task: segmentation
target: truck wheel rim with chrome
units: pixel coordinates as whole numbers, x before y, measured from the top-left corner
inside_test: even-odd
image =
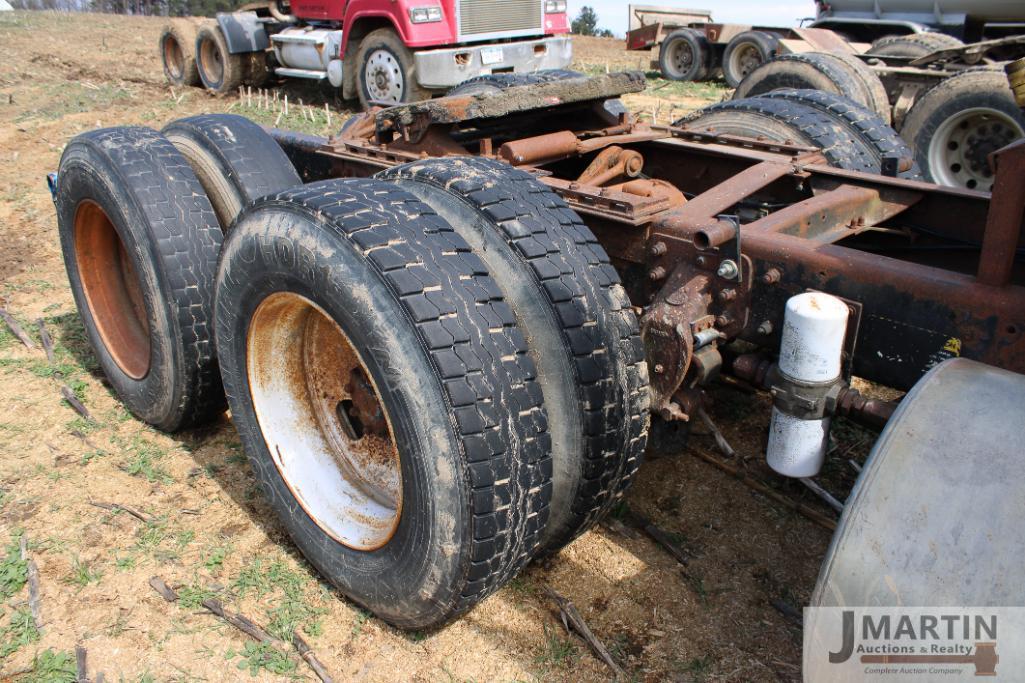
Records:
[[[389,50],[379,49],[371,53],[366,61],[364,77],[370,100],[388,102],[402,102],[404,91],[404,79],[401,66],[395,56]]]
[[[686,41],[682,39],[676,39],[669,47],[669,54],[668,65],[673,76],[677,77],[681,77],[689,71],[696,60],[691,45]]]
[[[740,81],[748,75],[763,62],[761,54],[756,45],[752,43],[743,43],[735,48],[730,55],[730,70]]]
[[[346,334],[320,307],[301,295],[279,291],[262,300],[253,315],[246,335],[247,372],[253,405],[270,456],[283,480],[308,516],[330,537],[353,549],[367,551],[382,547],[392,538],[399,521],[402,501],[400,460],[390,421],[369,372]]]
[[[1002,111],[984,107],[978,107],[964,110],[945,120],[938,128],[929,143],[928,152],[929,171],[934,181],[943,185],[991,191],[994,178],[988,162],[989,154],[1020,138],[1025,137],[1025,131],[1019,123]]]

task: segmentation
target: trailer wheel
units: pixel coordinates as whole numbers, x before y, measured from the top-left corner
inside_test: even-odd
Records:
[[[288,158],[277,144],[260,126],[241,116],[229,114],[208,114],[180,119],[169,124],[162,131],[188,161],[211,201],[222,230],[226,232],[245,205],[263,196],[301,185],[301,180]]]
[[[1025,136],[1025,118],[1016,103],[1005,76],[999,71],[980,69],[967,71],[942,81],[919,98],[905,117],[900,133],[915,151],[916,159],[928,179],[936,183],[949,186],[991,191],[994,178],[988,162],[989,153]]]
[[[940,50],[962,47],[964,43],[955,37],[939,33],[921,33],[917,34],[885,36],[874,41],[867,54],[875,56],[886,56],[918,58]]]
[[[832,54],[816,53],[793,53],[780,56],[756,68],[740,83],[734,92],[733,99],[744,99],[782,88],[818,90],[844,96],[867,108],[878,111],[876,98],[860,73],[842,59]],[[887,120],[889,115],[885,112],[878,112]]]
[[[483,263],[457,234],[425,205],[392,184],[370,179],[322,181],[265,198],[246,208],[225,243],[217,283],[217,341],[232,416],[250,460],[272,506],[307,559],[349,597],[399,628],[425,628],[460,614],[497,589],[530,560],[545,522],[551,491],[550,444],[535,369],[513,315]]]
[[[504,73],[483,75],[468,79],[457,85],[448,92],[448,96],[483,94],[500,92],[509,88],[556,81],[587,78],[583,73],[567,69],[548,69],[531,73],[515,74]],[[599,113],[607,124],[617,124],[621,115],[629,112],[620,98],[603,100]]]
[[[875,113],[844,97],[825,92],[810,90],[780,89],[758,96],[758,99],[786,100],[799,103],[821,112],[846,128],[856,141],[862,143],[874,159],[872,172],[881,173],[883,157],[897,157],[911,160],[912,167],[899,173],[898,177],[920,181],[923,177],[918,165],[914,161],[914,153],[898,133]]]
[[[889,126],[892,122],[892,109],[886,89],[880,78],[868,64],[854,54],[838,52],[830,54],[845,64],[860,82],[866,100],[865,107],[876,114]],[[840,94],[850,99],[849,95],[842,93]]]
[[[591,232],[558,196],[527,173],[497,161],[481,158],[420,160],[382,172],[381,177],[393,179],[444,217],[482,258],[511,305],[528,340],[551,423],[554,468],[551,516],[542,538],[541,553],[555,552],[592,526],[612,508],[634,476],[646,444],[648,417],[647,369],[636,318],[616,272]]]
[[[389,28],[381,28],[368,33],[361,41],[356,54],[358,97],[363,108],[367,109],[375,102],[398,104],[430,99],[430,92],[419,85],[415,71],[415,65],[412,54],[395,32]]]
[[[779,47],[779,38],[774,34],[762,31],[746,31],[734,37],[727,45],[724,51],[722,69],[727,84],[731,87],[736,88],[742,80],[756,68],[772,59]]]
[[[683,28],[673,31],[664,39],[660,47],[658,60],[661,73],[665,79],[676,81],[698,81],[707,77],[711,66],[711,47],[704,34],[694,29]]]
[[[189,164],[161,134],[145,128],[111,128],[88,132],[74,138],[65,149],[59,168],[56,201],[59,234],[71,288],[89,340],[107,379],[126,407],[139,418],[163,431],[175,431],[208,421],[221,413],[225,405],[213,347],[213,286],[221,237],[214,212]]]
[[[904,398],[875,445],[850,495],[822,566],[810,603],[812,607],[914,607],[942,605],[989,606],[1021,605],[1025,599],[1021,550],[1025,543],[1025,495],[1025,471],[1021,466],[1021,445],[1025,439],[1025,424],[1020,417],[1025,399],[1025,376],[959,358],[945,361],[926,374]],[[809,680],[834,680],[836,665],[821,660],[818,669],[804,669]],[[815,635],[814,611],[805,622],[805,631]],[[838,616],[830,611],[825,620]]]
[[[242,54],[231,54],[219,26],[213,23],[206,23],[199,28],[196,35],[195,47],[196,63],[199,76],[204,86],[213,93],[223,95],[234,92],[242,83],[246,74],[246,69]]]
[[[197,27],[192,21],[185,19],[173,19],[162,31],[158,42],[164,73],[167,80],[171,85],[180,86],[197,86],[201,84],[196,65],[195,50]]]
[[[849,127],[830,113],[821,111],[806,104],[782,98],[755,97],[741,100],[731,100],[706,107],[676,121],[674,126],[717,134],[728,134],[767,140],[783,144],[796,144],[820,148],[830,165],[844,169],[878,173],[876,156],[869,147],[852,134]]]

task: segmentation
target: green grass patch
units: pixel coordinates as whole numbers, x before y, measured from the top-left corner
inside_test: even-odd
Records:
[[[21,558],[20,543],[21,534],[13,535],[5,549],[3,559],[0,563],[0,600],[6,600],[20,591],[24,586],[27,580],[27,562]]]
[[[0,659],[8,657],[22,647],[38,640],[40,636],[29,608],[25,607],[16,610],[11,616],[7,624],[0,629]]]
[[[38,653],[33,660],[32,670],[18,679],[19,683],[73,683],[77,675],[76,664],[74,655],[65,651],[55,651],[51,648]]]
[[[327,610],[323,607],[314,605],[305,588],[309,581],[308,577],[292,569],[282,561],[278,560],[267,565],[258,558],[240,573],[231,586],[242,597],[254,592],[260,598],[273,594],[272,604],[267,610],[268,625],[267,630],[272,634],[284,640],[290,640],[294,632],[299,629],[311,636],[319,636],[322,631],[320,618]]]
[[[122,464],[122,468],[130,475],[143,478],[152,483],[170,484],[174,481],[173,477],[159,464],[167,454],[165,450],[154,444],[139,438],[135,438],[128,448],[129,456]]]
[[[91,583],[96,583],[100,581],[103,575],[102,571],[94,568],[87,563],[82,562],[76,557],[73,562],[72,571],[68,578],[68,582],[83,588]]]
[[[228,650],[225,656],[228,659],[240,658],[236,665],[239,670],[244,671],[248,670],[250,676],[255,677],[262,671],[295,679],[297,667],[296,661],[270,645],[246,642],[241,651]]]
[[[580,652],[574,643],[568,639],[561,636],[558,630],[549,626],[548,624],[543,624],[544,638],[541,650],[535,658],[535,664],[546,670],[565,666],[577,661]]]

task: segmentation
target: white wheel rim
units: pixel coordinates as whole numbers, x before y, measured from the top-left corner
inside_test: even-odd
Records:
[[[929,171],[934,181],[941,185],[991,191],[994,178],[987,160],[989,154],[1017,139],[1025,137],[1025,131],[1019,123],[1006,113],[986,107],[977,107],[964,110],[945,120],[937,129],[929,143],[928,152]]]
[[[401,511],[401,469],[390,421],[368,371],[347,336],[324,311],[304,296],[281,291],[269,296],[258,305],[247,331],[246,364],[251,396],[265,444],[281,477],[305,512],[328,536],[355,550],[373,550],[386,544],[397,527]]]
[[[745,42],[734,49],[730,56],[730,69],[732,73],[738,80],[742,80],[763,62],[761,55],[756,45]]]
[[[404,87],[404,81],[401,66],[396,58],[389,50],[379,49],[371,53],[366,62],[364,78],[369,95],[371,100],[377,101],[398,103],[403,101]]]
[[[695,59],[691,46],[684,39],[677,39],[669,47],[669,57],[668,64],[671,75],[681,77],[691,69]]]

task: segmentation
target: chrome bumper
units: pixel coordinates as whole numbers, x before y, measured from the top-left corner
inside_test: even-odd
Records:
[[[422,86],[433,90],[452,87],[470,78],[495,72],[532,72],[537,70],[566,68],[572,60],[572,45],[569,35],[560,35],[537,40],[469,46],[414,52],[417,79]]]

